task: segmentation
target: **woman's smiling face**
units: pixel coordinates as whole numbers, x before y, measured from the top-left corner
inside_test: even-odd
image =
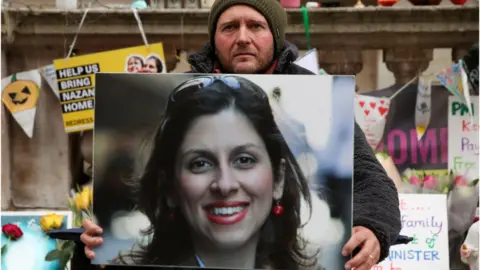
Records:
[[[172,199],[184,215],[192,230],[194,239],[198,243],[208,242],[218,248],[235,248],[245,244],[249,240],[256,239],[261,228],[270,213],[273,199],[280,199],[283,192],[282,183],[275,184],[271,162],[265,144],[247,117],[233,109],[226,109],[217,114],[201,116],[192,122],[179,149],[176,161],[176,196]]]

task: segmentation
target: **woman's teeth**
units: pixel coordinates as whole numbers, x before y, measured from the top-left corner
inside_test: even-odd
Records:
[[[240,206],[238,207],[230,207],[214,208],[210,209],[210,212],[215,215],[231,215],[236,214],[242,211],[245,207],[246,206]]]

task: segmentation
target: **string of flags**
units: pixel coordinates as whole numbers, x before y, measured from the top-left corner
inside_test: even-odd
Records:
[[[28,137],[32,138],[36,109],[39,97],[45,88],[50,88],[59,100],[59,105],[64,105],[61,96],[62,91],[71,91],[71,89],[58,89],[59,79],[57,75],[58,69],[52,64],[40,68],[13,74],[2,79],[2,102],[9,111]],[[147,47],[141,46],[77,57],[68,58],[72,66],[89,65],[86,62],[82,64],[80,62],[84,61],[98,62],[98,59],[103,59],[101,70],[111,72],[135,72],[135,66],[151,59],[157,62],[158,68],[156,72],[164,73],[166,68],[162,44],[158,43]],[[391,100],[396,94],[389,97],[375,97],[363,95],[357,95],[355,101],[355,118],[364,131],[370,146],[376,148],[382,138]],[[467,74],[464,70],[462,60],[440,71],[435,77],[442,83],[449,92],[458,97],[466,104],[470,104],[470,94]],[[423,75],[418,78],[418,88],[415,121],[417,129],[417,139],[420,140],[428,127],[430,119],[431,95],[431,86],[434,76]],[[319,66],[317,50],[313,48],[303,56],[297,59],[295,63],[319,75],[329,75]],[[111,62],[113,55],[120,60]],[[152,50],[156,53],[154,58],[148,58],[152,55]],[[48,83],[42,85],[42,77]],[[139,55],[147,55],[148,57],[135,57]],[[93,88],[94,84],[85,87]],[[93,124],[85,129],[93,128]],[[141,66],[139,72],[150,72],[148,71],[141,71]],[[73,132],[81,131],[73,129]]]

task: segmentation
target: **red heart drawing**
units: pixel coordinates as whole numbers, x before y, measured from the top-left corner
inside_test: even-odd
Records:
[[[373,109],[375,109],[376,105],[376,103],[374,102],[370,102],[370,107]]]
[[[369,110],[364,110],[365,115],[367,115],[368,116],[370,112]]]
[[[365,101],[360,101],[359,103],[362,109],[364,107]]]
[[[386,102],[384,100],[380,100],[380,102],[382,105]]]
[[[379,107],[378,110],[381,116],[383,116],[388,110],[388,108],[383,107]]]

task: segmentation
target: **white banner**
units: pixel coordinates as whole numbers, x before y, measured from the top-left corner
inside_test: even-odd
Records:
[[[401,235],[413,237],[413,241],[405,245],[396,245],[391,247],[389,256],[379,264],[370,269],[373,270],[449,270],[448,222],[447,217],[447,199],[445,194],[399,194],[402,226]]]

